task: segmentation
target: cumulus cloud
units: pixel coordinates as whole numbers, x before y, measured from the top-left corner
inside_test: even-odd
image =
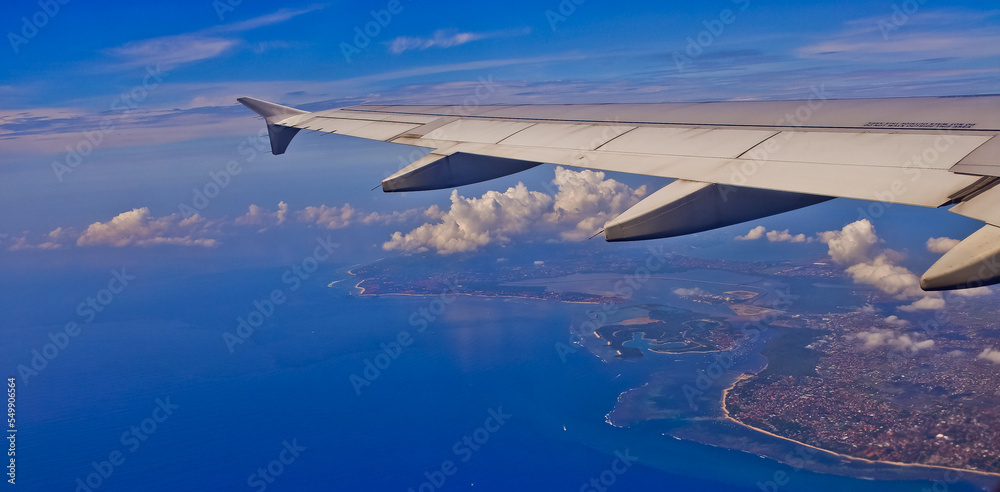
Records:
[[[77,239],[76,244],[81,246],[90,245],[106,245],[115,247],[165,245],[213,247],[218,244],[216,239],[206,237],[212,224],[198,215],[183,219],[177,214],[159,218],[151,216],[148,208],[143,207],[122,213],[107,222],[94,222]]]
[[[872,224],[866,218],[850,224],[839,231],[831,231],[820,233],[819,237],[823,243],[828,245],[830,257],[839,264],[850,265],[866,262],[877,256],[879,239]]]
[[[268,227],[279,226],[285,223],[288,212],[288,204],[281,200],[278,205],[277,211],[272,212],[264,209],[254,204],[250,204],[248,213],[234,220],[234,225],[244,225],[261,226],[260,232],[266,231]]]
[[[766,228],[763,226],[757,226],[749,231],[746,235],[742,236],[738,236],[734,239],[742,241],[748,241],[761,239],[766,234]]]
[[[1000,364],[1000,350],[996,350],[990,347],[983,350],[977,357],[977,359],[981,359],[989,361]]]
[[[395,232],[390,240],[383,245],[383,249],[413,252],[421,252],[433,249],[442,254],[474,251],[491,243],[504,244],[510,241],[511,236],[528,232],[531,222],[550,208],[553,200],[549,195],[528,190],[524,184],[520,183],[504,192],[490,191],[480,198],[464,198],[455,189],[451,195],[451,208],[442,217],[440,223],[426,223],[406,234]]]
[[[693,288],[689,289],[685,288],[680,288],[673,290],[673,294],[674,294],[680,297],[688,297],[703,296],[708,294],[707,292],[699,288]]]
[[[569,241],[581,241],[590,238],[607,223],[635,204],[646,195],[646,186],[641,186],[635,190],[613,179],[605,179],[605,173],[591,170],[574,171],[557,167],[553,183],[557,185],[558,189],[551,211],[545,215],[544,222],[571,228],[560,233],[562,239]]]
[[[943,298],[937,297],[924,297],[908,305],[902,306],[899,309],[903,311],[912,312],[923,310],[938,310],[946,307],[946,302]]]
[[[895,350],[905,352],[916,353],[921,350],[932,349],[935,345],[935,341],[931,340],[917,340],[909,334],[899,334],[892,330],[888,329],[877,329],[869,331],[860,332],[848,337],[859,340],[863,342],[866,349],[874,349],[883,346],[887,346]]]
[[[647,193],[644,186],[634,189],[612,179],[605,179],[605,173],[586,170],[578,172],[557,167],[553,183],[559,188],[555,195],[529,190],[522,182],[504,192],[491,191],[478,198],[463,197],[456,191],[451,192],[451,207],[445,212],[433,208],[424,213],[428,216],[437,216],[435,223],[426,223],[408,233],[397,232],[383,245],[384,249],[411,252],[435,251],[444,254],[474,251],[489,244],[506,244],[515,236],[531,232],[533,228],[542,230],[541,234],[557,234],[563,241],[582,241],[590,237],[607,222],[639,201]]]
[[[905,311],[943,309],[946,303],[939,293],[927,293],[920,288],[918,276],[908,269],[898,264],[904,258],[900,253],[880,246],[881,242],[872,224],[866,218],[845,226],[841,231],[830,231],[819,234],[820,240],[828,246],[830,256],[837,263],[846,267],[846,272],[858,283],[871,285],[901,300],[916,299],[912,304],[899,308]]]
[[[443,215],[437,206],[433,206],[426,210],[411,209],[404,211],[395,211],[388,213],[381,213],[375,212],[365,213],[356,209],[349,204],[345,204],[341,207],[331,207],[324,205],[307,207],[295,214],[299,222],[310,223],[328,229],[340,229],[355,224],[371,225],[376,224],[390,225],[408,222],[421,218],[436,220]]]
[[[893,315],[884,319],[885,322],[891,325],[899,327],[906,327],[910,325],[909,321],[901,319],[894,315]]]
[[[809,238],[804,234],[792,235],[787,229],[783,231],[771,231],[767,233],[767,237],[770,242],[780,242],[803,243],[812,242],[813,238]]]
[[[934,253],[943,254],[948,252],[960,243],[960,240],[944,237],[937,238],[929,238],[926,244],[928,251]]]
[[[804,234],[792,235],[788,229],[780,231],[775,230],[769,231],[763,226],[757,226],[749,231],[746,235],[736,237],[735,239],[741,241],[752,241],[761,239],[765,237],[771,242],[807,243],[815,241]]]
[[[52,250],[62,248],[64,242],[68,237],[67,230],[59,226],[58,228],[46,234],[39,244],[32,244],[26,235],[24,235],[13,238],[13,244],[7,247],[7,251],[38,250]],[[8,235],[0,235],[0,239],[4,239]]]
[[[373,212],[363,216],[360,220],[360,222],[367,225],[374,224],[383,224],[388,225],[408,222],[420,218],[424,218],[434,220],[440,219],[443,215],[438,206],[434,205],[426,210],[412,209],[404,211],[394,211],[390,213],[383,213]]]
[[[341,207],[330,207],[323,205],[317,207],[313,206],[307,207],[296,214],[298,221],[303,222],[316,224],[330,230],[344,228],[350,225],[355,217],[356,213],[355,209],[348,203]]]

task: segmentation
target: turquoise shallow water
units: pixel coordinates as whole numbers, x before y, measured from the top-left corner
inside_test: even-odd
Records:
[[[326,286],[336,275],[309,283],[277,307],[267,322],[230,353],[221,334],[236,330],[236,317],[248,313],[253,298],[263,298],[278,283],[273,271],[247,271],[139,284],[88,326],[44,370],[19,387],[19,483],[22,490],[76,490],[117,451],[123,460],[94,490],[586,490],[590,479],[612,481],[609,490],[689,490],[726,491],[787,490],[921,491],[935,486],[932,481],[882,482],[815,473],[747,453],[673,438],[668,434],[691,423],[691,415],[619,428],[605,422],[621,393],[644,384],[654,373],[693,374],[712,362],[708,355],[649,357],[637,362],[604,362],[579,347],[561,358],[556,344],[568,342],[569,327],[586,315],[587,305],[465,297],[438,303],[434,297],[352,297],[352,281]],[[8,372],[30,361],[30,351],[74,313],[53,312],[51,322],[37,323],[13,308],[14,325],[5,325],[0,355]],[[145,420],[164,415],[154,409],[166,399],[177,408],[153,428]],[[288,442],[303,448],[291,462],[275,466]],[[391,344],[407,332],[413,343],[396,351]],[[366,360],[384,367],[368,380]],[[137,442],[127,434],[137,425],[147,439]],[[352,374],[368,381],[357,395]],[[948,483],[948,490],[976,490],[960,483]],[[625,467],[618,454],[638,459]],[[743,362],[748,368],[761,362],[750,356]],[[382,356],[384,343],[396,357]]]

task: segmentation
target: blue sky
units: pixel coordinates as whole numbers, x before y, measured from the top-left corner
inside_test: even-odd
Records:
[[[381,255],[393,232],[407,233],[441,219],[427,209],[447,210],[455,200],[448,191],[387,196],[367,190],[416,156],[411,149],[332,136],[300,135],[285,156],[274,157],[259,150],[262,122],[234,100],[247,95],[310,109],[380,102],[461,104],[486,87],[481,103],[670,101],[809,97],[817,87],[836,98],[1000,93],[1000,9],[989,1],[845,1],[834,4],[784,1],[724,0],[700,3],[567,1],[493,3],[390,1],[270,4],[205,0],[164,4],[65,3],[51,16],[36,1],[11,4],[3,24],[7,42],[0,54],[0,259],[6,266],[76,260],[103,264],[123,256],[152,257],[161,262],[227,253],[271,258],[253,245],[305,242],[321,233],[339,233],[360,257]],[[963,237],[977,228],[974,222],[943,212],[895,207],[874,224],[895,248],[910,251],[916,267],[934,260],[922,247],[929,235]],[[859,203],[844,200],[760,223],[809,235],[838,229],[858,218]],[[553,190],[553,167],[546,166],[521,175],[460,189],[459,203],[470,205],[487,192],[525,184],[528,191]],[[186,222],[181,209],[233,160],[242,170],[200,213],[198,220]],[[654,179],[610,175],[625,194],[663,184]],[[746,233],[749,226],[700,236],[702,247]],[[488,240],[490,247],[527,241],[522,229]],[[573,241],[578,223],[562,224],[548,241]],[[614,214],[610,198],[585,212],[600,217]],[[811,245],[809,253],[825,254],[823,245]],[[66,146],[87,151],[78,160]]]

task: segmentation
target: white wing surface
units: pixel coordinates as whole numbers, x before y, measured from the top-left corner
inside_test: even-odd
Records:
[[[605,226],[607,241],[651,239],[694,233],[785,212],[837,197],[930,207],[951,206],[953,212],[985,222],[986,226],[947,254],[922,277],[922,286],[928,290],[944,290],[1000,283],[1000,188],[994,188],[1000,181],[1000,96],[881,99],[729,102],[652,104],[436,106],[365,105],[311,113],[251,98],[238,100],[267,120],[273,153],[282,154],[296,133],[304,129],[429,148],[431,153],[382,182],[385,192],[451,188],[512,174],[544,163],[677,179]]]

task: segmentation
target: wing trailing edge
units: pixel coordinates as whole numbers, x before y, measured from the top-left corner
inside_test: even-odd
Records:
[[[785,212],[837,197],[930,207],[952,206],[951,211],[989,224],[942,257],[920,280],[924,290],[948,290],[1000,283],[1000,127],[1000,96],[832,100],[820,96],[806,101],[768,101],[600,105],[385,106],[373,105],[309,112],[249,97],[237,99],[266,120],[273,154],[283,154],[298,130],[305,129],[427,148],[432,152],[382,182],[385,192],[450,188],[484,181],[527,170],[542,163],[677,179],[606,225],[605,236],[608,241],[652,239],[700,232]]]

